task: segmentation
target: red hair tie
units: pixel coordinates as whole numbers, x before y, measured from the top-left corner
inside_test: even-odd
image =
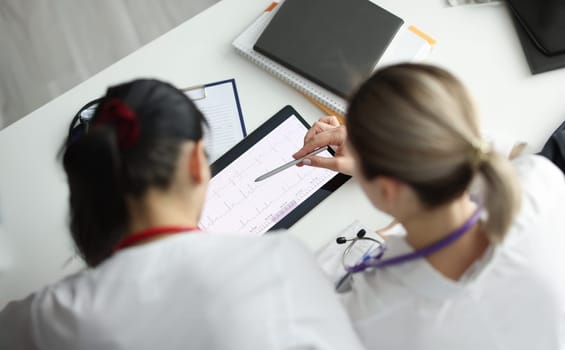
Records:
[[[94,120],[94,125],[100,125],[111,124],[116,128],[118,143],[121,149],[128,149],[134,146],[138,142],[140,135],[140,128],[139,121],[134,112],[129,106],[122,101],[116,98],[114,98],[105,102],[99,116]]]

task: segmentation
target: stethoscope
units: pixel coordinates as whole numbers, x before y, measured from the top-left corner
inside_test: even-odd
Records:
[[[351,242],[345,250],[342,256],[342,263],[346,271],[345,275],[338,280],[335,287],[338,293],[343,293],[351,290],[352,286],[352,275],[366,270],[379,268],[406,263],[406,262],[422,258],[440,250],[448,246],[463,235],[481,219],[482,208],[479,206],[468,220],[459,228],[442,239],[426,247],[410,253],[404,254],[386,259],[382,259],[387,245],[373,238],[366,237],[366,231],[362,229],[358,232],[354,238],[339,237],[335,240],[337,244],[343,244]],[[378,244],[376,253],[374,254],[375,249],[370,249],[364,253],[357,263],[351,266],[345,265],[345,259],[351,250],[354,244],[361,240],[369,240]]]

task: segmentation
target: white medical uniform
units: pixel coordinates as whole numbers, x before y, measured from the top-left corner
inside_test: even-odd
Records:
[[[85,270],[48,287],[19,302],[10,303],[0,314],[0,349],[137,349],[360,349],[361,345],[349,321],[345,311],[333,292],[333,287],[308,251],[285,234],[275,234],[259,237],[227,236],[187,233],[173,236],[120,251],[97,268]]]
[[[514,161],[523,189],[523,199],[521,211],[503,243],[489,249],[480,260],[470,267],[458,282],[446,278],[423,259],[354,275],[352,291],[342,295],[343,301],[365,346],[371,349],[403,350],[482,349],[542,350],[565,349],[565,180],[562,172],[546,159],[538,156],[528,156]],[[388,238],[384,259],[414,251],[401,235]]]

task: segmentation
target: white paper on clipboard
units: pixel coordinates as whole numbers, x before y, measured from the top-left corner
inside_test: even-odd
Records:
[[[212,163],[240,141],[247,135],[234,78],[201,86],[183,89],[187,96],[192,99],[207,119],[209,126],[205,133],[204,139],[210,163]]]

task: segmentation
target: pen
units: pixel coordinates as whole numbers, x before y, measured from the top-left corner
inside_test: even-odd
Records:
[[[312,152],[298,159],[291,161],[272,170],[262,175],[255,179],[255,182],[259,182],[268,178],[276,174],[297,164],[301,162],[308,157],[316,155],[324,151],[328,150],[328,148],[326,147],[321,147],[323,148],[319,148]]]

